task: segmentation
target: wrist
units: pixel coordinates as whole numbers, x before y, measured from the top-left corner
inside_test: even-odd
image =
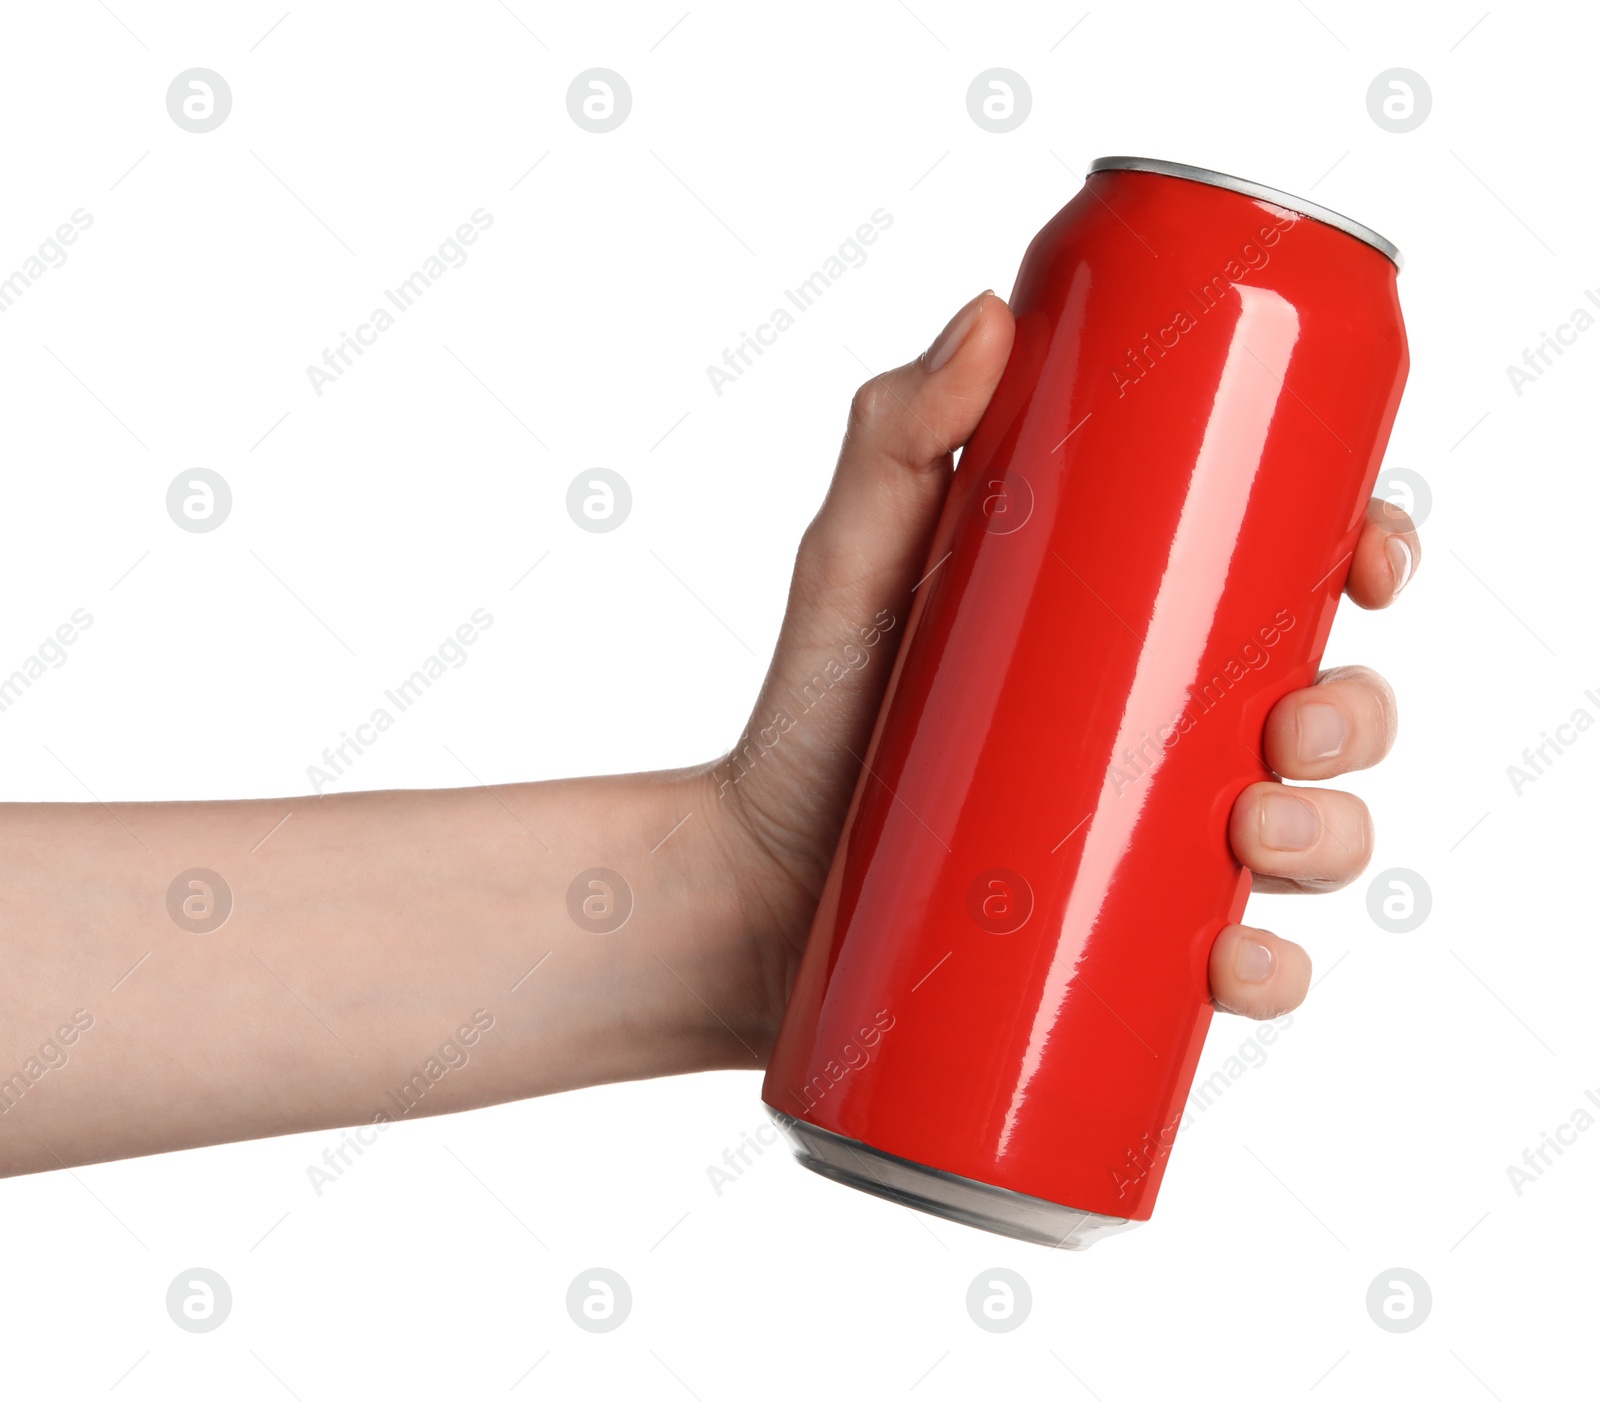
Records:
[[[552,1061],[532,1074],[523,1094],[701,1070],[762,1067],[775,1035],[784,991],[782,971],[770,968],[757,922],[750,919],[745,881],[747,872],[712,765],[689,769],[593,778],[529,787],[532,792],[560,789],[535,809],[561,815],[561,829],[540,835],[551,847],[529,863],[524,905],[539,935],[527,945],[530,965],[548,951],[547,971],[558,976],[541,988],[541,970],[529,978],[517,1017],[527,1041],[551,1050]]]
[[[755,858],[733,805],[723,763],[640,776],[652,791],[637,811],[655,816],[647,823],[638,867],[649,915],[636,936],[638,952],[654,966],[646,971],[658,980],[658,1012],[668,1041],[676,1041],[693,1062],[683,1070],[762,1068],[778,1030],[787,989],[786,963],[764,919],[762,864]]]

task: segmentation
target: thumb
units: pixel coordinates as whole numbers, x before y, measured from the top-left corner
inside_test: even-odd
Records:
[[[823,505],[802,538],[776,652],[746,732],[720,771],[724,797],[735,795],[742,815],[809,889],[820,892],[909,612],[912,592],[926,570],[929,545],[951,480],[954,453],[974,431],[1006,366],[1015,330],[1010,310],[1002,299],[987,291],[964,306],[919,358],[864,383],[854,397],[837,467]]]

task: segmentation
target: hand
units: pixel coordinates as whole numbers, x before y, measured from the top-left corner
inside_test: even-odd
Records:
[[[281,1133],[378,1124],[612,1081],[761,1063],[772,1047],[903,629],[886,630],[861,668],[844,667],[819,704],[734,785],[728,761],[685,771],[460,788],[333,793],[302,801],[277,799],[150,803],[0,804],[0,847],[14,857],[7,886],[9,976],[0,987],[0,1072],[25,1067],[1,1085],[0,1175]],[[757,732],[883,610],[904,619],[952,473],[952,450],[971,435],[1003,371],[1014,335],[1009,308],[988,293],[964,308],[920,359],[872,380],[856,394],[834,482],[802,541],[776,655],[750,725]],[[1232,846],[1261,889],[1313,891],[1348,883],[1369,859],[1370,821],[1359,799],[1336,791],[1259,783],[1243,791],[1232,816]],[[1394,735],[1394,699],[1372,672],[1335,669],[1270,712],[1265,758],[1285,778],[1321,780],[1381,759]],[[1236,926],[1217,937],[1209,970],[1217,1003],[1260,1018],[1297,1006],[1308,987],[1310,960],[1296,944]],[[1363,607],[1386,606],[1418,559],[1411,522],[1376,503],[1353,560],[1348,592]],[[218,871],[237,896],[224,937],[198,939],[169,912],[174,872]],[[584,889],[606,892],[612,924],[596,929],[574,907]]]
[[[855,395],[835,475],[820,511],[802,538],[776,653],[751,719],[748,735],[769,724],[791,689],[797,691],[842,650],[881,609],[903,621],[951,478],[954,449],[965,443],[985,410],[1008,359],[1015,327],[1007,304],[987,292],[964,307],[920,358],[868,381]],[[829,690],[829,701],[757,758],[749,776],[734,784],[738,759],[722,763],[719,797],[705,800],[734,871],[731,887],[748,894],[746,955],[753,961],[745,983],[757,1005],[752,1033],[770,1049],[846,813],[901,634],[889,633],[860,670],[850,670]],[[1231,846],[1260,891],[1327,892],[1353,881],[1371,858],[1373,825],[1362,800],[1342,791],[1261,782],[1242,792],[1231,815]],[[1269,713],[1264,758],[1284,779],[1321,780],[1370,766],[1387,754],[1397,729],[1394,695],[1382,678],[1365,667],[1343,667],[1322,672],[1316,685],[1285,696]],[[1309,987],[1311,964],[1304,948],[1265,931],[1233,924],[1218,934],[1210,961],[1210,986],[1217,1006],[1255,1018],[1272,1018],[1299,1005]],[[1352,561],[1346,592],[1362,608],[1386,608],[1413,573],[1421,551],[1415,530],[1405,513],[1374,499]]]

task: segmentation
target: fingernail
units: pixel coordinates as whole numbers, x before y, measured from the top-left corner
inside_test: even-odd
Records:
[[[1240,981],[1249,984],[1265,983],[1272,975],[1275,965],[1274,952],[1264,944],[1252,938],[1242,936],[1236,941],[1235,972]]]
[[[1336,705],[1325,702],[1314,702],[1300,706],[1297,717],[1297,755],[1302,764],[1333,759],[1340,753],[1346,738],[1347,728],[1343,712]]]
[[[1393,580],[1393,594],[1398,595],[1410,578],[1413,566],[1413,555],[1409,544],[1402,535],[1390,534],[1385,541],[1385,550],[1391,569]]]
[[[1319,826],[1316,815],[1310,806],[1293,794],[1279,790],[1265,794],[1261,800],[1260,839],[1267,848],[1280,851],[1300,851],[1310,848],[1316,840]]]
[[[986,290],[963,307],[947,325],[925,353],[926,370],[930,373],[937,371],[953,357],[981,313],[983,300],[991,293]]]

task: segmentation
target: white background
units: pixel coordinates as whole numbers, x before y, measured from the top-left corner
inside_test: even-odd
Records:
[[[883,0],[833,5],[344,5],[280,7],[73,3],[6,8],[4,276],[80,207],[95,223],[0,319],[6,450],[0,668],[8,673],[79,606],[95,624],[0,723],[6,796],[71,801],[303,794],[309,764],[478,606],[496,617],[465,666],[360,761],[344,788],[469,783],[447,745],[487,782],[674,765],[709,759],[736,739],[777,631],[793,547],[826,486],[853,386],[921,349],[966,297],[1009,284],[1024,246],[1099,154],[1146,154],[1218,168],[1320,199],[1398,242],[1414,367],[1387,461],[1423,474],[1433,491],[1422,572],[1390,613],[1341,613],[1327,659],[1378,666],[1400,693],[1403,735],[1390,762],[1349,782],[1378,818],[1377,870],[1409,867],[1432,887],[1432,915],[1410,935],[1385,934],[1366,914],[1366,878],[1332,897],[1256,899],[1248,918],[1306,943],[1326,977],[1268,1053],[1182,1134],[1154,1222],[1080,1254],[1052,1253],[919,1216],[813,1178],[773,1148],[718,1196],[706,1169],[764,1121],[754,1072],[613,1087],[397,1127],[319,1198],[305,1172],[335,1135],[293,1137],[9,1181],[1,1187],[0,1385],[14,1397],[419,1397],[452,1394],[645,1397],[986,1396],[1533,1397],[1590,1384],[1600,1132],[1588,1132],[1519,1197],[1505,1171],[1600,1086],[1589,875],[1600,733],[1591,732],[1518,797],[1505,767],[1600,688],[1594,632],[1594,331],[1519,396],[1505,370],[1600,285],[1592,162],[1594,17],[1576,7],[1293,3],[1068,7]],[[418,306],[319,398],[304,369],[480,206],[494,225]],[[893,227],[739,382],[717,397],[704,370],[880,207]],[[597,1264],[629,1279],[634,1313],[614,1334],[581,1333],[564,1311],[567,1282]],[[182,1333],[164,1312],[167,1282],[197,1264],[228,1278],[234,1313],[214,1334]],[[164,513],[167,483],[201,465],[231,482],[234,513],[215,534],[184,534]],[[565,514],[566,484],[598,465],[628,478],[635,508],[620,531],[586,535]],[[1003,1264],[1030,1281],[1033,1315],[1011,1334],[981,1332],[964,1310],[971,1278]],[[1366,1314],[1368,1282],[1399,1265],[1430,1282],[1433,1313],[1414,1333],[1384,1333]],[[234,109],[211,134],[181,131],[164,108],[172,77],[197,65],[225,75]],[[600,65],[627,78],[634,110],[606,136],[579,130],[564,103],[573,76]],[[967,84],[996,65],[1026,77],[1034,106],[1020,129],[994,136],[967,115]],[[1422,73],[1434,98],[1426,123],[1397,136],[1368,116],[1367,85],[1392,66]],[[1255,1031],[1219,1017],[1202,1078]]]

